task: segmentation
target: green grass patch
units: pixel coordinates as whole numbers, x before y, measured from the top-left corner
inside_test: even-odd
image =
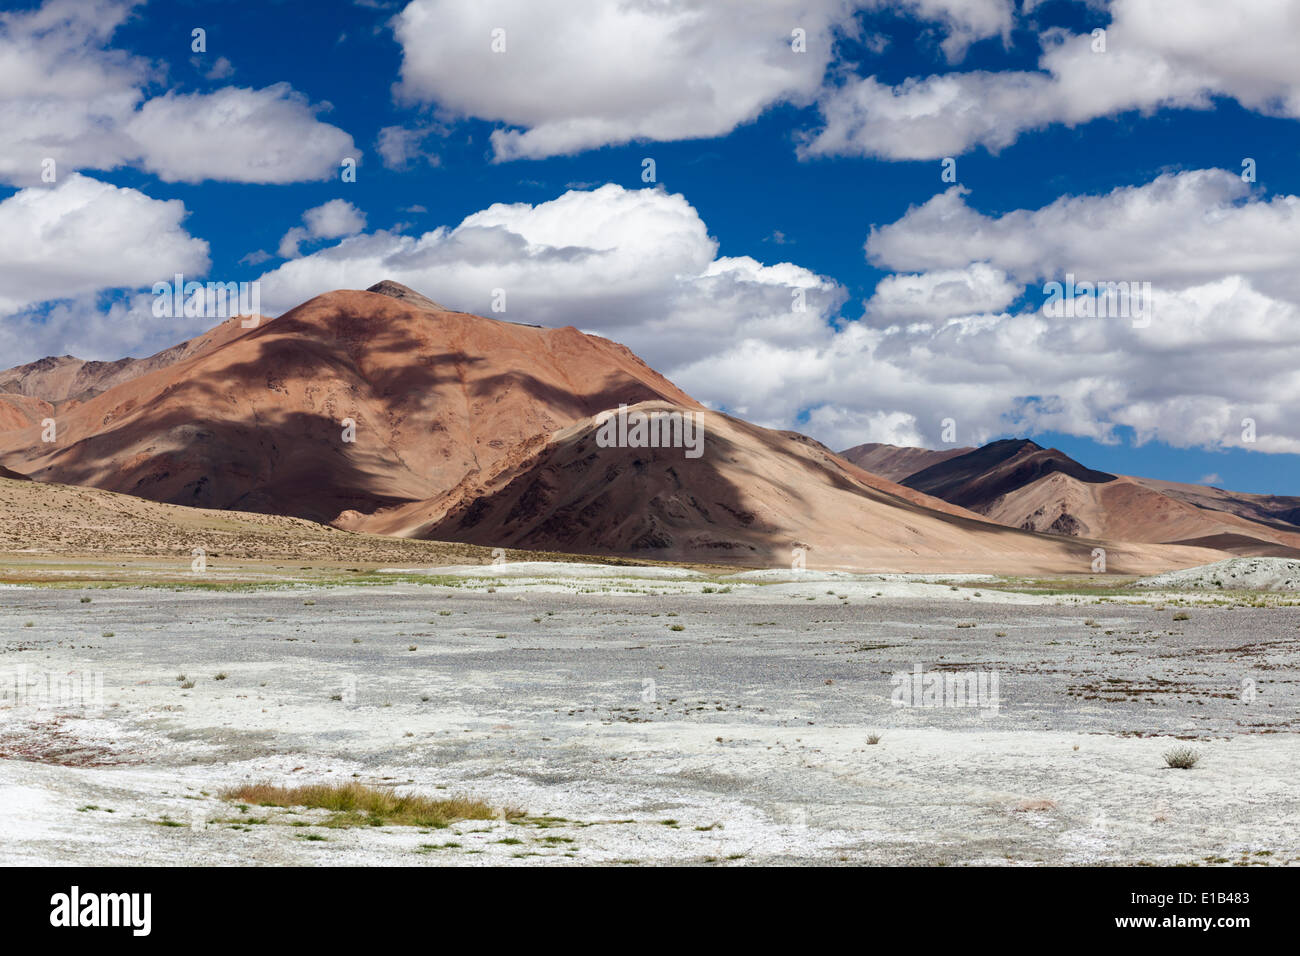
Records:
[[[462,820],[489,820],[503,817],[508,820],[523,816],[523,811],[513,808],[498,809],[481,800],[462,796],[434,799],[415,794],[401,793],[353,782],[342,784],[316,784],[285,788],[266,783],[246,785],[224,791],[222,799],[269,807],[320,809],[332,811],[334,815],[323,825],[335,827],[399,825],[440,828]]]

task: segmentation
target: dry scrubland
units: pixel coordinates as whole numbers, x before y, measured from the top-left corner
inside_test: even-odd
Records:
[[[319,580],[364,582],[374,568],[393,565],[487,564],[494,559],[494,549],[476,545],[416,540],[347,532],[305,520],[271,515],[181,507],[90,488],[0,478],[0,583],[136,583],[164,581],[214,587],[242,583],[276,583]],[[566,556],[509,549],[500,553],[507,560],[566,560]],[[199,578],[190,571],[194,547],[206,551],[207,574]]]
[[[0,713],[0,863],[712,864],[803,863],[1280,865],[1300,862],[1297,723],[1300,718],[1300,609],[1293,594],[1137,591],[1105,582],[1008,582],[989,578],[753,572],[723,577],[679,569],[512,563],[498,568],[441,568],[372,575],[390,586],[0,587],[0,674],[101,677],[102,707],[52,706],[10,699]],[[926,673],[998,673],[997,708],[893,707],[891,675],[922,665]],[[1189,768],[1172,767],[1165,756],[1185,746],[1196,758]]]

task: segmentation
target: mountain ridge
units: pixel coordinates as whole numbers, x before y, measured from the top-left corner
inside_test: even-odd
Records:
[[[965,507],[1000,523],[1018,528],[1056,534],[1211,547],[1239,555],[1294,556],[1300,553],[1300,525],[1286,521],[1289,516],[1300,521],[1300,498],[1272,495],[1249,495],[1220,489],[1093,471],[1056,449],[1045,449],[1028,439],[1003,439],[961,455],[951,456],[899,478],[899,483]],[[875,456],[900,461],[924,461],[926,456],[910,454],[929,450],[885,447],[871,450]]]

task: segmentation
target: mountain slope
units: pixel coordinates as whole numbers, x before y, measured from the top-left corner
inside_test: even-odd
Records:
[[[39,480],[92,486],[175,504],[287,515],[328,522],[345,510],[365,511],[442,494],[467,477],[492,468],[511,447],[623,402],[662,398],[695,408],[696,403],[621,345],[570,329],[539,329],[445,310],[392,282],[386,294],[344,290],[322,295],[252,330],[227,331],[234,319],[174,350],[180,359],[133,376],[99,394],[58,409],[58,442],[43,443],[38,425],[0,433],[0,463]],[[56,400],[73,392],[78,373],[66,370],[40,380],[42,393]],[[37,371],[21,380],[36,391]],[[355,423],[355,436],[348,435],[344,420]]]
[[[1255,494],[1229,491],[1214,487],[1134,477],[1131,480],[1145,487],[1204,509],[1225,512],[1283,531],[1300,531],[1300,496]]]
[[[186,359],[222,346],[248,332],[241,319],[230,319],[190,339],[143,359],[125,358],[109,362],[83,360],[70,356],[48,357],[0,372],[0,400],[12,396],[22,396],[39,400],[54,407],[70,401],[83,401],[116,386],[153,371],[170,367]]]
[[[1285,520],[1300,515],[1300,500],[1273,496],[1248,496],[1201,487],[1113,475],[1089,469],[1055,449],[1045,449],[1030,440],[1002,440],[934,464],[901,479],[906,486],[943,499],[1013,528],[1054,534],[1151,543],[1168,543],[1214,548],[1236,554],[1291,556],[1300,552],[1300,529]],[[877,458],[908,459],[885,448],[871,452]]]
[[[1008,439],[991,443],[968,453],[928,467],[909,476],[905,482],[907,486],[982,513],[995,499],[1013,492],[1047,475],[1059,473],[1081,482],[1093,484],[1113,480],[1115,476],[1086,468],[1055,449],[1045,449],[1029,440]]]
[[[42,399],[26,395],[0,392],[0,432],[24,428],[37,424],[54,413],[54,405]]]
[[[843,461],[818,443],[793,433],[772,431],[714,412],[700,412],[705,431],[703,455],[691,460],[678,448],[599,447],[600,416],[588,419],[523,448],[485,481],[464,486],[436,499],[351,519],[351,529],[461,542],[678,561],[699,560],[789,568],[794,546],[806,547],[807,567],[845,567],[900,571],[983,570],[1032,573],[1087,572],[1094,542],[1025,533],[988,522],[959,509],[925,506],[926,498],[899,488],[913,500],[881,489],[894,486]],[[1198,549],[1113,547],[1112,571],[1204,561],[1216,554]],[[668,403],[649,402],[633,410],[664,413],[691,411]]]

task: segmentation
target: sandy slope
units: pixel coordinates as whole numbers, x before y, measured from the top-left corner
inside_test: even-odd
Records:
[[[1000,526],[865,473],[804,436],[769,430],[714,412],[701,412],[706,437],[702,457],[689,459],[680,448],[600,448],[596,440],[599,418],[583,421],[523,450],[484,482],[462,486],[447,496],[378,513],[348,525],[356,529],[437,539],[593,554],[633,554],[656,560],[707,560],[763,567],[790,567],[795,546],[805,547],[808,567],[911,571],[998,571],[1004,573],[1077,573],[1089,571],[1094,542],[1025,533]],[[1143,547],[1108,544],[1110,571],[1129,571],[1204,563],[1219,556],[1203,549]],[[633,408],[649,414],[690,411],[652,401]]]
[[[1148,488],[1187,502],[1197,507],[1230,513],[1286,531],[1300,530],[1300,496],[1256,494],[1230,491],[1215,487],[1157,480],[1131,476],[1130,480]]]
[[[991,501],[984,512],[990,518],[1015,527],[1097,537],[1120,537],[1134,542],[1175,543],[1212,548],[1235,553],[1283,556],[1300,553],[1300,531],[1265,525],[1228,512],[1199,507],[1186,500],[1157,491],[1142,482],[1123,476],[1107,483],[1086,483],[1056,472]]]
[[[1088,468],[1055,449],[1046,449],[1028,440],[1001,440],[963,454],[884,445],[864,445],[846,452],[861,461],[898,472],[925,465],[898,480],[907,487],[941,498],[1007,526],[1052,534],[1204,547],[1236,554],[1296,556],[1300,548],[1300,498],[1243,494],[1213,488],[1103,473]]]

